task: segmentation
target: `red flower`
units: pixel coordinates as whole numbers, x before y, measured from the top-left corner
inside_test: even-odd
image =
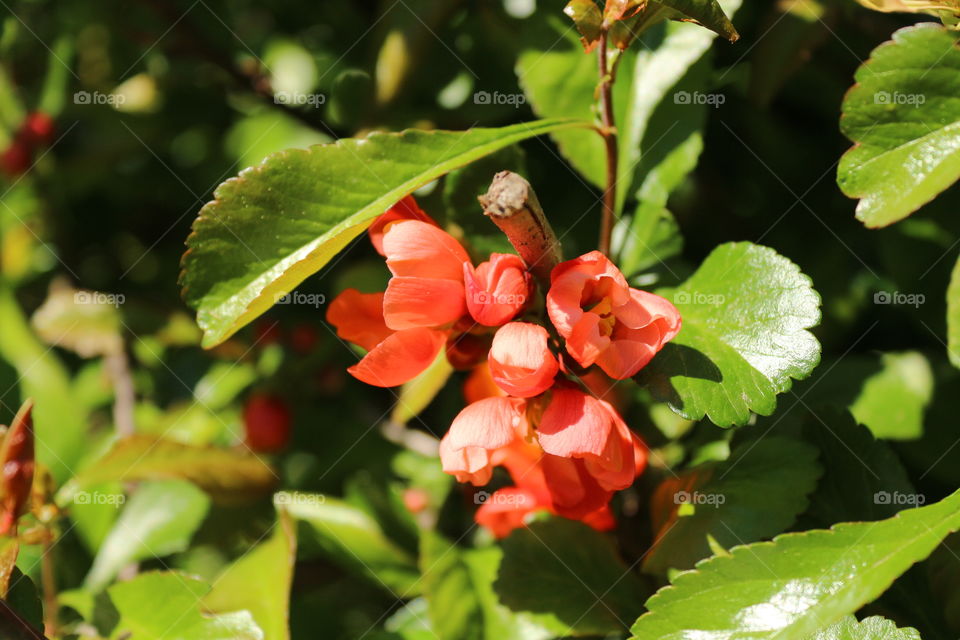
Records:
[[[529,323],[513,322],[502,326],[495,335],[489,354],[489,367],[492,378],[501,389],[511,395],[519,397],[532,397],[540,394],[550,388],[559,369],[558,362],[548,348],[548,333],[543,327]]]
[[[487,326],[499,326],[513,319],[526,304],[531,297],[532,279],[523,262],[516,254],[495,254],[490,255],[490,260],[482,263],[475,269],[468,262],[463,264],[463,275],[465,286],[467,307],[472,317],[477,323]]]
[[[624,379],[633,376],[670,340],[679,332],[681,324],[680,314],[670,302],[657,295],[631,288],[618,268],[600,252],[595,251],[556,266],[551,275],[551,286],[546,298],[547,310],[552,322],[566,342],[567,352],[584,368],[596,363],[611,378]]]

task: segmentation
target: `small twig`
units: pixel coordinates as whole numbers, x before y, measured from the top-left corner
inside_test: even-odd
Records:
[[[618,164],[618,146],[613,108],[612,89],[614,79],[613,70],[608,68],[607,33],[605,29],[601,34],[597,48],[598,54],[598,62],[600,102],[600,112],[602,127],[600,131],[605,143],[606,153],[607,183],[603,196],[603,206],[600,235],[598,247],[602,253],[609,255],[615,214]]]
[[[509,171],[502,171],[495,176],[487,193],[479,198],[485,213],[505,234],[533,275],[545,290],[549,287],[551,270],[561,261],[560,245],[529,182],[519,175]]]
[[[121,438],[133,435],[135,431],[134,413],[135,407],[135,392],[127,357],[125,351],[121,348],[107,355],[105,359],[105,363],[114,389],[115,398],[113,406],[113,415],[116,432]]]

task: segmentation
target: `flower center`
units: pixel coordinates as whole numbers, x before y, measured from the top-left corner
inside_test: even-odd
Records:
[[[612,303],[609,297],[604,297],[591,308],[586,311],[596,314],[600,318],[599,331],[602,336],[610,336],[616,323],[616,318],[613,313],[612,308]]]

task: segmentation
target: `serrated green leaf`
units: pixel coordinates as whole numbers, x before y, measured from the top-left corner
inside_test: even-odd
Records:
[[[324,495],[283,492],[274,497],[275,503],[287,509],[292,517],[308,525],[312,535],[301,535],[303,550],[308,553],[314,549],[319,549],[322,553],[349,570],[368,577],[377,585],[383,587],[396,597],[411,597],[418,594],[420,578],[415,559],[386,537],[377,521],[365,512],[342,501]]]
[[[648,612],[639,618],[631,630],[636,638],[644,640],[707,637],[722,637],[728,640],[802,640],[843,619],[883,593],[906,570],[929,555],[948,534],[960,528],[960,491],[939,502],[928,506],[902,511],[895,517],[877,522],[837,524],[833,529],[784,534],[768,542],[735,547],[728,556],[717,556],[698,564],[696,569],[679,574],[647,602]]]
[[[514,611],[523,611],[553,615],[570,628],[565,635],[600,635],[622,631],[641,610],[644,588],[635,573],[622,562],[608,539],[582,523],[558,518],[537,522],[515,531],[502,543],[503,558],[494,588],[503,604]],[[545,585],[558,585],[550,589]]]
[[[203,520],[209,508],[210,500],[207,495],[190,483],[182,481],[162,481],[142,484],[125,505],[120,516],[98,550],[93,565],[84,582],[84,586],[93,591],[98,591],[105,587],[126,564],[150,558],[161,557],[185,550],[189,545],[192,536]]]
[[[725,462],[704,464],[668,479],[657,488],[651,500],[651,512],[654,529],[654,543],[643,562],[644,571],[663,574],[670,568],[687,569],[711,554],[708,535],[724,548],[757,541],[784,532],[807,506],[808,496],[816,486],[821,470],[817,462],[817,449],[795,439],[777,436],[769,436],[755,441],[749,440],[740,444]],[[693,513],[681,513],[683,507],[692,508]]]
[[[842,106],[841,131],[856,144],[842,157],[838,169],[838,185],[847,196],[859,199],[855,215],[870,228],[886,226],[910,215],[960,178],[960,81],[956,72],[960,65],[960,54],[954,33],[932,23],[922,23],[895,32],[892,40],[874,49],[869,60],[856,72],[856,83],[846,96]]]
[[[789,389],[793,379],[805,378],[819,362],[820,344],[808,330],[820,321],[819,298],[810,281],[793,263],[769,248],[749,243],[729,243],[717,247],[685,283],[668,294],[681,313],[683,324],[681,331],[636,378],[639,382],[650,385],[651,392],[685,418],[696,420],[706,415],[718,426],[744,424],[753,412],[768,416],[776,407],[776,395]]]
[[[198,579],[188,575],[172,572],[150,572],[141,574],[129,581],[119,583],[109,588],[108,592],[120,615],[113,638],[127,637],[148,640],[156,639],[173,640],[265,640],[263,634],[248,611],[240,611],[214,616],[203,615],[199,608],[201,598],[209,591],[210,586]]]
[[[264,162],[219,185],[214,200],[203,207],[187,242],[188,250],[184,256],[181,283],[186,301],[198,311],[198,323],[204,331],[203,346],[210,347],[222,342],[319,269],[363,231],[374,218],[409,193],[456,168],[492,152],[525,139],[553,131],[589,126],[583,122],[555,118],[494,129],[477,128],[459,132],[410,130],[395,134],[375,133],[364,139],[346,139],[304,150],[289,150],[269,156]]]
[[[57,495],[57,502],[62,505],[73,499],[78,492],[88,487],[112,481],[125,481],[179,479],[188,480],[206,491],[217,501],[232,502],[252,499],[268,491],[277,479],[272,469],[260,458],[245,452],[209,447],[198,447],[143,435],[136,435],[117,441],[104,456],[79,472]]]
[[[271,536],[226,568],[213,583],[213,588],[203,599],[204,608],[212,612],[249,611],[257,625],[263,630],[265,640],[290,640],[289,603],[296,551],[296,529],[291,517],[282,508],[278,510],[278,519]]]
[[[898,628],[894,622],[878,616],[872,616],[859,622],[852,615],[844,618],[839,622],[824,629],[811,636],[809,640],[921,640],[919,632],[912,628]]]

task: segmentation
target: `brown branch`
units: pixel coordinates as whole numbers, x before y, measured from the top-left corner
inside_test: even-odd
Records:
[[[600,133],[604,139],[606,154],[607,184],[603,196],[603,206],[600,235],[598,247],[602,253],[609,255],[615,214],[618,164],[618,147],[613,108],[612,89],[614,80],[613,71],[608,68],[607,33],[605,29],[601,34],[597,48],[598,58],[601,127]]]
[[[494,178],[487,193],[479,198],[485,213],[505,234],[533,275],[545,290],[549,287],[551,270],[561,261],[560,245],[529,182],[519,175],[509,171],[501,171]]]

